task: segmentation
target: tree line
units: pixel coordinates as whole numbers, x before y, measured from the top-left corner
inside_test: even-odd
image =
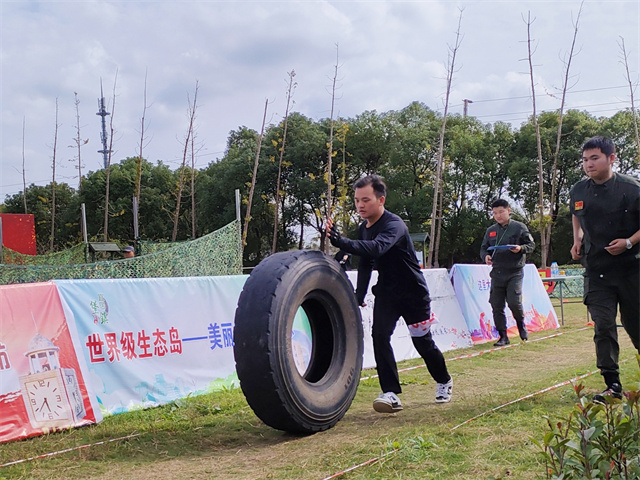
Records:
[[[312,119],[295,112],[260,133],[243,126],[230,132],[223,157],[200,169],[184,164],[173,172],[162,160],[154,164],[136,155],[83,175],[77,190],[65,183],[45,186],[29,185],[25,191],[5,198],[2,213],[33,213],[35,217],[38,253],[58,251],[81,242],[80,205],[85,204],[89,238],[103,241],[106,214],[109,218],[108,238],[125,243],[134,241],[132,197],[138,198],[140,238],[157,241],[183,240],[208,234],[235,219],[235,189],[242,193],[242,219],[251,200],[243,257],[245,266],[253,266],[275,249],[325,248],[324,226],[327,196],[332,194],[332,214],[345,234],[354,234],[359,220],[352,206],[352,184],[363,175],[373,173],[384,176],[388,186],[387,208],[403,218],[413,234],[430,232],[438,153],[443,115],[416,101],[401,110],[385,112],[367,111],[351,119]],[[433,259],[433,266],[449,267],[455,263],[477,263],[483,232],[491,224],[490,203],[501,196],[511,201],[515,217],[525,222],[536,237],[540,232],[539,199],[539,158],[536,129],[540,132],[544,197],[548,199],[542,221],[552,224],[548,262],[570,263],[571,223],[568,205],[569,188],[582,177],[580,144],[595,134],[612,137],[618,149],[617,171],[639,175],[638,146],[634,132],[634,114],[632,108],[601,119],[582,111],[546,112],[531,118],[517,129],[505,123],[484,124],[472,116],[448,115],[442,144],[441,223],[438,257]],[[561,117],[561,144],[556,156],[556,141]],[[528,259],[540,265],[540,248]],[[557,184],[552,193],[551,182],[553,174]]]

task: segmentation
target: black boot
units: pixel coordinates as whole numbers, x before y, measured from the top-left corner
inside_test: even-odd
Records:
[[[499,346],[497,347],[504,346],[510,344],[510,341],[507,335],[507,334],[506,330],[500,330],[499,333],[500,336],[498,340],[494,345],[495,346]]]
[[[524,342],[528,341],[528,332],[524,323],[523,321],[521,325],[518,325],[519,334],[522,341]]]

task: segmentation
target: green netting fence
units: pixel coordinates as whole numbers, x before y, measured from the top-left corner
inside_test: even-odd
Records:
[[[64,265],[86,263],[85,252],[85,244],[79,244],[63,251],[42,255],[26,255],[5,247],[3,249],[3,263],[14,265],[33,265],[37,266]]]
[[[239,221],[235,221],[222,228],[198,239],[176,243],[163,243],[141,242],[141,256],[134,258],[85,263],[85,245],[81,244],[70,249],[50,255],[34,256],[24,255],[5,249],[5,260],[15,264],[0,264],[0,284],[11,284],[48,281],[54,279],[141,278],[232,275],[242,274],[242,254]]]

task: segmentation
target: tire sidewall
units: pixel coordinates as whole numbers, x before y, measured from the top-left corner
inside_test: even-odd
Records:
[[[276,362],[272,364],[273,371],[280,376],[279,381],[288,388],[281,393],[288,398],[282,400],[293,402],[301,411],[313,415],[334,415],[344,401],[344,394],[357,387],[354,376],[359,377],[362,363],[362,350],[356,347],[362,342],[362,323],[352,290],[351,284],[337,262],[312,262],[300,261],[284,277],[276,292],[276,303],[270,323],[279,318],[277,325],[270,325],[270,331],[275,332],[269,339],[269,346],[272,352],[279,352],[271,358]],[[291,334],[295,315],[298,309],[307,300],[319,301],[328,311],[333,332],[333,342],[334,350],[331,362],[326,374],[319,382],[311,383],[305,380],[296,367],[294,361]],[[358,313],[356,321],[340,321],[340,317],[353,316],[354,311]],[[353,305],[352,312],[346,311],[340,305]],[[316,282],[319,275],[323,276],[321,287]],[[328,270],[331,275],[325,279]],[[314,348],[318,347],[314,341]],[[331,263],[336,263],[337,268]]]

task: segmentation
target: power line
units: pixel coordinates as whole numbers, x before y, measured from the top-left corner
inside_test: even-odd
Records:
[[[594,114],[598,113],[619,112],[621,109],[611,109],[593,110],[588,113]],[[528,120],[528,116],[524,117],[516,117],[500,120],[507,122],[524,121]],[[489,115],[475,116],[475,118],[486,117],[494,117],[502,115],[512,115],[510,114],[487,114]],[[524,114],[530,115],[533,112],[514,112],[513,115]]]
[[[597,91],[617,89],[624,88],[628,88],[628,85],[621,85],[623,86],[605,87],[597,88],[581,90],[573,90],[575,91],[568,90],[566,94],[585,93]],[[528,95],[512,97],[508,97],[495,99],[473,100],[473,103],[484,103],[491,102],[512,100],[523,99],[527,99],[531,98],[531,94]],[[463,106],[464,103],[456,104],[450,106],[452,107]]]
[[[589,107],[593,107],[605,105],[625,104],[629,102],[623,101],[618,102],[610,102],[594,104],[590,104],[571,106],[566,106],[564,110],[579,109],[584,109]],[[515,112],[501,113],[478,115],[474,115],[475,118],[493,117],[512,115],[521,115],[525,114],[529,115],[533,113],[530,109],[529,111],[519,112]],[[604,111],[618,111],[621,109],[608,109]],[[554,110],[542,110],[542,113],[550,111]]]

